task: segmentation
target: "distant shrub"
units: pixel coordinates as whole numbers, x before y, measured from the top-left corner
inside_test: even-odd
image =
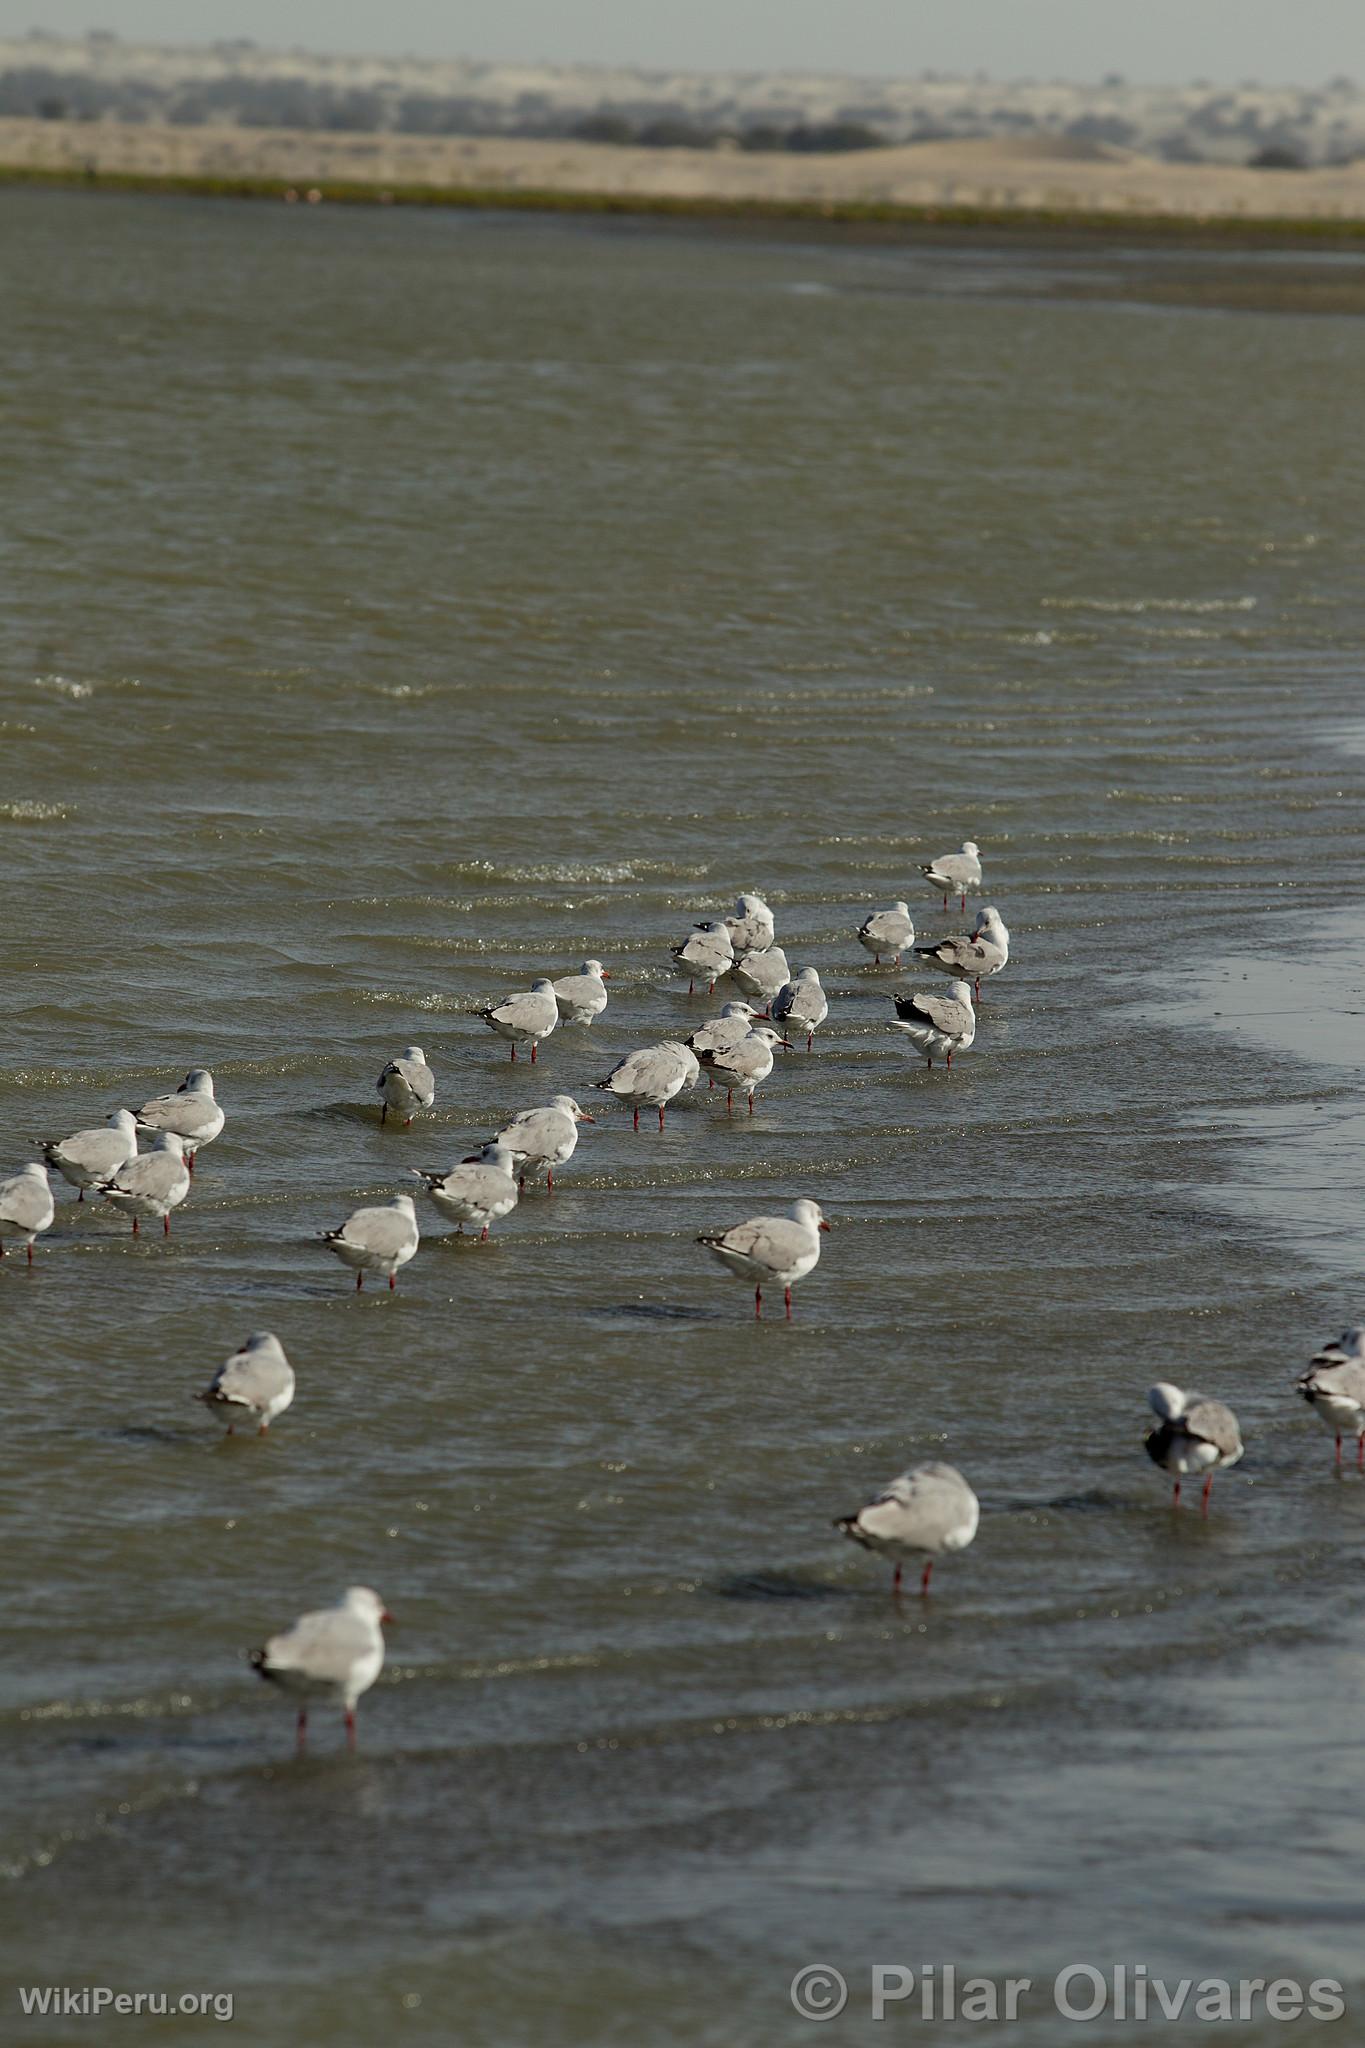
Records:
[[[635,142],[636,134],[633,124],[622,116],[604,112],[588,116],[574,125],[571,133],[575,139],[605,144],[626,145]]]
[[[1248,167],[1276,170],[1302,170],[1306,168],[1304,158],[1292,148],[1282,144],[1271,144],[1259,150],[1247,159]]]

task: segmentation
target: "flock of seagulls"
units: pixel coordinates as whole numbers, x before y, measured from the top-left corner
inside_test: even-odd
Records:
[[[668,1104],[701,1078],[752,1105],[780,1049],[791,1050],[802,1033],[809,1054],[830,1004],[813,965],[792,971],[764,899],[744,893],[730,916],[703,921],[670,952],[689,977],[688,994],[728,978],[742,992],[689,1034],[632,1050],[594,1087],[631,1109],[636,1131],[642,1110],[654,1109],[663,1131]],[[51,1174],[130,1217],[133,1231],[158,1217],[169,1236],[171,1213],[190,1193],[196,1152],[219,1137],[226,1120],[209,1071],[195,1068],[176,1090],[63,1138],[40,1141],[43,1159],[0,1181],[0,1249],[22,1244],[32,1265],[34,1243],[54,1222]],[[998,908],[982,908],[971,931],[919,943],[906,901],[866,915],[855,936],[878,966],[911,958],[951,978],[946,993],[896,993],[890,1026],[928,1060],[951,1061],[973,1045],[982,984],[1009,964],[1009,935]],[[571,1094],[528,1108],[448,1169],[409,1169],[442,1219],[487,1241],[492,1226],[515,1209],[530,1176],[554,1187],[554,1172],[574,1157],[581,1126],[597,1121]],[[351,1587],[336,1607],[306,1614],[250,1656],[260,1675],[298,1698],[297,1742],[305,1744],[309,1701],[330,1697],[342,1706],[348,1743],[354,1747],[356,1703],[383,1670],[386,1608],[372,1588]],[[905,1472],[835,1527],[850,1540],[892,1562],[895,1595],[908,1557],[924,1558],[920,1591],[927,1594],[935,1558],[971,1545],[981,1516],[977,1495],[954,1466],[930,1461]],[[801,1198],[786,1215],[752,1217],[696,1241],[753,1291],[755,1317],[762,1317],[764,1291],[781,1292],[790,1319],[795,1285],[815,1269],[829,1221],[816,1201]],[[1206,1515],[1214,1471],[1237,1464],[1245,1452],[1237,1418],[1223,1402],[1161,1382],[1147,1396],[1158,1422],[1144,1440],[1151,1460],[1173,1477],[1176,1508],[1185,1476],[1202,1477],[1201,1509]],[[588,1028],[607,1009],[609,970],[592,957],[559,981],[546,977],[475,1014],[535,1064],[540,1044],[561,1026]],[[233,1435],[239,1423],[263,1434],[295,1401],[296,1375],[276,1335],[262,1330],[223,1363],[199,1398]],[[397,1275],[418,1253],[421,1237],[413,1195],[357,1208],[321,1241],[364,1284],[367,1273],[395,1286]],[[1362,1325],[1318,1353],[1296,1386],[1335,1436],[1338,1465],[1344,1436],[1356,1436],[1358,1466],[1365,1473],[1365,1329]],[[409,1045],[379,1073],[380,1121],[401,1117],[404,1129],[435,1103],[437,1080],[421,1046]],[[920,868],[928,886],[963,909],[983,880],[979,847],[971,840]]]

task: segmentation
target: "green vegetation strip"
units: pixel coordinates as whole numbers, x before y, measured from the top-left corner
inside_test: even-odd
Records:
[[[347,205],[385,205],[765,223],[817,223],[868,227],[1021,230],[1110,237],[1121,235],[1204,242],[1365,243],[1365,219],[1154,214],[1123,210],[1077,210],[979,205],[911,205],[869,200],[768,200],[760,198],[689,197],[531,188],[447,186],[275,177],[164,174],[74,166],[62,168],[0,165],[0,185],[276,201],[318,194],[323,202]]]

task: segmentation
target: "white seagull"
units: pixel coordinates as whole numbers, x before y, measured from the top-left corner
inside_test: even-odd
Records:
[[[259,1435],[266,1435],[270,1423],[290,1406],[295,1396],[295,1373],[278,1338],[269,1331],[252,1333],[241,1348],[219,1367],[207,1389],[195,1397],[227,1422],[227,1435],[233,1435],[236,1421],[257,1422]]]
[[[396,1271],[415,1256],[420,1239],[412,1196],[399,1193],[387,1205],[364,1207],[352,1213],[340,1228],[322,1233],[323,1242],[356,1273],[356,1290],[361,1291],[366,1271],[387,1275],[390,1290],[396,1287]]]
[[[55,1207],[45,1167],[38,1162],[30,1162],[14,1175],[0,1182],[0,1257],[4,1256],[5,1239],[12,1239],[26,1245],[28,1265],[33,1265],[33,1239],[50,1228],[54,1219]]]
[[[415,1176],[422,1181],[433,1204],[447,1220],[455,1222],[462,1234],[465,1222],[480,1226],[480,1242],[488,1240],[491,1224],[511,1211],[517,1205],[518,1191],[513,1153],[497,1141],[486,1145],[447,1172],[411,1169]]]
[[[915,957],[926,964],[952,976],[974,981],[976,999],[979,1004],[981,981],[1000,972],[1009,962],[1009,935],[998,910],[992,906],[979,911],[972,934],[949,937],[914,948]]]
[[[829,1007],[816,967],[809,966],[800,970],[795,979],[788,981],[772,1000],[771,1014],[774,1019],[788,1028],[794,1025],[806,1031],[808,1052],[812,1047],[814,1032],[826,1019]]]
[[[913,923],[906,901],[897,901],[889,909],[872,912],[858,929],[857,936],[863,947],[874,955],[875,964],[880,965],[882,954],[893,954],[893,965],[899,967],[902,953],[913,945],[915,936]]]
[[[71,1184],[78,1188],[78,1201],[83,1201],[85,1188],[95,1186],[136,1155],[138,1142],[136,1121],[131,1110],[119,1109],[110,1114],[104,1126],[83,1129],[61,1140],[40,1141],[48,1167],[57,1171]]]
[[[639,1112],[642,1107],[657,1107],[660,1131],[665,1128],[665,1106],[686,1086],[695,1079],[695,1062],[689,1050],[676,1042],[661,1042],[632,1052],[619,1061],[607,1078],[593,1085],[612,1094],[633,1108],[633,1128],[639,1130]]]
[[[904,1034],[924,1054],[931,1069],[935,1055],[945,1056],[950,1071],[954,1053],[967,1049],[974,1040],[976,1025],[970,984],[963,980],[955,980],[945,996],[912,994],[893,998],[898,1018],[890,1027]]]
[[[935,892],[942,895],[945,911],[951,895],[960,894],[960,907],[965,910],[967,891],[974,889],[983,880],[978,844],[966,839],[957,854],[947,854],[921,866],[921,872]]]
[[[791,972],[785,952],[780,946],[775,945],[764,950],[751,950],[736,959],[730,971],[734,980],[747,996],[758,998],[769,1004],[790,978]]]
[[[547,1173],[547,1189],[553,1192],[554,1168],[571,1158],[577,1146],[579,1123],[595,1124],[595,1118],[581,1108],[572,1096],[560,1093],[547,1106],[520,1111],[510,1123],[496,1134],[494,1142],[507,1148],[519,1166],[519,1183],[524,1186],[526,1169],[538,1172],[543,1166]]]
[[[338,1607],[306,1613],[289,1628],[250,1653],[250,1662],[262,1677],[301,1697],[296,1728],[299,1751],[305,1747],[308,1707],[312,1698],[328,1697],[343,1705],[348,1747],[355,1749],[355,1708],[360,1696],[374,1684],[384,1664],[385,1648],[381,1625],[393,1622],[379,1595],[367,1587],[350,1587]]]
[[[972,1542],[979,1524],[979,1501],[961,1473],[948,1463],[933,1461],[920,1464],[900,1475],[851,1516],[837,1519],[834,1526],[855,1542],[894,1561],[893,1593],[900,1592],[904,1561],[909,1553],[928,1554],[921,1576],[921,1594],[927,1594],[936,1556],[964,1548]]]
[[[577,974],[557,980],[553,983],[560,1020],[563,1024],[588,1026],[607,1008],[608,994],[604,984],[611,976],[599,959],[586,959]]]
[[[1151,1460],[1174,1476],[1173,1507],[1180,1506],[1182,1474],[1206,1474],[1200,1504],[1206,1516],[1214,1469],[1235,1465],[1243,1456],[1244,1448],[1237,1418],[1226,1404],[1197,1393],[1186,1394],[1173,1384],[1162,1382],[1150,1388],[1147,1398],[1161,1425],[1148,1433],[1144,1443]]]
[[[755,1285],[755,1318],[762,1316],[762,1290],[764,1283],[783,1287],[787,1320],[792,1316],[791,1290],[796,1281],[814,1268],[820,1257],[819,1233],[832,1229],[817,1203],[803,1198],[794,1204],[789,1217],[757,1217],[744,1222],[722,1233],[702,1233],[696,1241],[710,1249],[735,1276]]]
[[[767,1024],[756,1024],[734,1043],[700,1053],[700,1063],[723,1081],[727,1092],[727,1112],[732,1112],[734,1091],[739,1088],[747,1094],[749,1114],[753,1114],[755,1090],[772,1072],[775,1048],[791,1048],[793,1042]]]
[[[708,983],[707,994],[713,991],[716,980],[729,971],[734,961],[734,951],[728,930],[722,922],[712,920],[698,925],[688,939],[671,949],[672,954],[689,972],[689,995],[694,994],[696,980],[703,977]]]
[[[748,951],[762,951],[772,947],[775,935],[774,915],[764,900],[756,894],[747,893],[739,895],[733,913],[724,920],[734,953],[738,956]]]
[[[518,993],[493,1006],[482,1009],[478,1013],[495,1031],[511,1041],[511,1059],[516,1061],[518,1043],[530,1043],[532,1064],[536,1061],[539,1042],[552,1033],[559,1022],[559,1009],[554,984],[549,978],[540,977],[533,982],[529,991]]]
[[[177,1131],[161,1131],[148,1151],[129,1160],[98,1187],[99,1196],[131,1217],[133,1234],[138,1236],[140,1220],[162,1218],[164,1235],[170,1236],[170,1210],[182,1203],[190,1192],[191,1180],[184,1139]]]
[[[138,1128],[145,1131],[174,1133],[181,1138],[188,1171],[193,1174],[196,1149],[212,1142],[222,1131],[225,1120],[224,1112],[215,1099],[213,1077],[207,1070],[195,1069],[190,1071],[175,1093],[153,1099],[145,1103],[137,1115]]]
[[[382,1098],[381,1124],[385,1122],[391,1108],[404,1117],[404,1128],[410,1127],[415,1112],[429,1110],[434,1103],[435,1079],[421,1046],[409,1045],[399,1056],[388,1063],[379,1075],[376,1087]]]
[[[756,1019],[768,1017],[769,1012],[757,1010],[748,1002],[740,1000],[726,1003],[718,1016],[709,1020],[691,1033],[685,1042],[696,1056],[735,1044],[746,1035],[751,1025]],[[714,1087],[714,1074],[708,1074],[708,1085]]]
[[[1357,1437],[1357,1466],[1365,1472],[1365,1326],[1353,1326],[1315,1355],[1306,1371],[1297,1379],[1296,1387],[1327,1428],[1336,1434],[1335,1463],[1341,1464],[1343,1434]]]

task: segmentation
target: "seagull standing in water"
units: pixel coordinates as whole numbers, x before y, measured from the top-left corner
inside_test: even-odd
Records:
[[[893,966],[900,967],[902,953],[914,944],[914,927],[906,901],[897,901],[888,909],[871,913],[856,932],[860,944],[874,955],[874,963],[879,966],[883,954],[893,954]]]
[[[1306,1371],[1297,1379],[1296,1387],[1327,1428],[1335,1433],[1335,1463],[1341,1464],[1343,1435],[1354,1435],[1357,1440],[1357,1466],[1365,1472],[1365,1326],[1353,1326],[1315,1355]]]
[[[323,1240],[339,1259],[356,1272],[356,1291],[361,1291],[367,1270],[387,1276],[390,1291],[396,1288],[396,1271],[415,1256],[420,1239],[413,1200],[408,1194],[398,1194],[387,1205],[364,1207],[352,1213],[340,1228],[322,1233]]]
[[[545,1107],[523,1110],[495,1136],[494,1142],[507,1148],[519,1166],[518,1185],[524,1187],[526,1170],[537,1172],[544,1166],[547,1174],[547,1191],[554,1192],[554,1168],[573,1156],[578,1142],[578,1124],[595,1124],[595,1118],[581,1108],[572,1096],[560,1093]]]
[[[447,1172],[413,1169],[414,1176],[422,1181],[433,1204],[446,1219],[456,1223],[461,1234],[466,1222],[480,1226],[480,1242],[488,1241],[491,1224],[515,1208],[519,1194],[513,1153],[497,1141],[468,1156]]]
[[[183,1202],[189,1194],[191,1182],[189,1163],[184,1150],[185,1140],[174,1130],[163,1130],[148,1151],[129,1160],[98,1187],[99,1196],[132,1218],[133,1235],[138,1235],[140,1219],[162,1219],[164,1235],[170,1236],[170,1210]]]
[[[415,1111],[430,1109],[434,1103],[435,1081],[421,1046],[410,1045],[381,1071],[376,1086],[383,1100],[381,1124],[386,1122],[390,1107],[404,1117],[404,1128],[410,1127]]]
[[[374,1684],[383,1667],[385,1652],[382,1624],[393,1622],[378,1594],[366,1587],[351,1587],[337,1607],[305,1614],[289,1628],[250,1653],[250,1662],[261,1676],[300,1698],[297,1722],[297,1741],[300,1752],[305,1748],[309,1702],[318,1696],[335,1700],[343,1706],[348,1748],[356,1747],[355,1709],[359,1698]]]
[[[814,1032],[826,1020],[829,1006],[816,968],[809,966],[800,970],[795,979],[787,982],[772,1000],[771,1016],[787,1028],[805,1029],[808,1053],[812,1048]]]
[[[832,1229],[817,1203],[804,1198],[794,1203],[789,1217],[757,1217],[722,1232],[701,1234],[696,1241],[710,1249],[735,1276],[755,1286],[755,1319],[762,1317],[762,1290],[765,1283],[783,1287],[786,1319],[792,1318],[792,1286],[819,1263],[821,1233]]]
[[[137,1127],[144,1131],[172,1133],[181,1137],[188,1174],[193,1174],[195,1154],[199,1148],[212,1142],[223,1130],[225,1114],[215,1098],[213,1076],[207,1070],[195,1069],[190,1071],[175,1093],[153,1099],[143,1105],[137,1116]]]
[[[762,950],[751,950],[736,958],[730,974],[746,996],[770,1003],[790,978],[790,969],[785,951],[778,945]]]
[[[227,1435],[233,1435],[236,1421],[256,1421],[261,1437],[268,1433],[269,1424],[290,1406],[295,1396],[295,1375],[278,1338],[269,1332],[256,1332],[217,1371],[208,1388],[196,1397],[227,1422]]]
[[[734,953],[739,956],[748,951],[764,951],[774,946],[775,924],[772,911],[763,899],[755,894],[747,893],[739,895],[733,913],[724,920]]]
[[[104,1126],[81,1130],[64,1139],[38,1142],[42,1147],[48,1167],[57,1171],[71,1184],[78,1188],[78,1202],[83,1201],[85,1188],[96,1186],[137,1154],[137,1123],[131,1111],[120,1109],[111,1113]]]
[[[56,1211],[45,1166],[35,1161],[28,1164],[16,1174],[0,1182],[0,1257],[4,1256],[5,1239],[10,1238],[26,1245],[28,1265],[33,1265],[33,1240],[51,1227]]]
[[[926,965],[955,977],[974,981],[976,999],[979,1004],[981,981],[1000,972],[1009,962],[1009,935],[998,910],[993,906],[979,911],[973,932],[914,947],[915,957]]]
[[[697,1063],[690,1049],[678,1043],[666,1041],[633,1051],[618,1062],[606,1079],[595,1084],[597,1088],[613,1094],[633,1108],[633,1128],[638,1131],[640,1108],[655,1107],[658,1112],[659,1130],[665,1130],[665,1107],[685,1087],[691,1086],[697,1078]]]
[[[1224,1403],[1196,1393],[1186,1394],[1170,1383],[1158,1383],[1148,1392],[1148,1403],[1160,1419],[1160,1426],[1148,1433],[1144,1445],[1153,1462],[1174,1476],[1173,1508],[1180,1505],[1182,1475],[1205,1474],[1200,1511],[1207,1516],[1213,1471],[1236,1464],[1245,1453],[1237,1418]]]
[[[577,974],[559,979],[553,983],[560,1020],[562,1024],[588,1026],[607,1008],[608,998],[605,981],[611,977],[599,959],[586,959]]]
[[[906,1471],[851,1516],[838,1519],[833,1526],[855,1542],[894,1561],[893,1593],[900,1593],[904,1561],[909,1553],[928,1553],[921,1577],[921,1594],[927,1594],[936,1556],[965,1548],[974,1539],[979,1523],[979,1501],[961,1473],[951,1465],[933,1460]]]
[[[889,1027],[900,1031],[924,1054],[931,1070],[935,1055],[945,1056],[950,1071],[954,1053],[967,1049],[974,1040],[976,1025],[970,985],[965,980],[954,980],[945,996],[913,994],[893,998],[898,1019]]]
[[[958,853],[941,856],[930,863],[922,865],[920,870],[933,890],[943,896],[943,907],[946,912],[950,896],[960,894],[960,907],[965,911],[967,892],[977,887],[982,879],[982,869],[977,842],[965,840]]]
[[[529,991],[516,994],[495,1005],[477,1012],[495,1031],[511,1041],[511,1060],[516,1061],[518,1043],[530,1043],[532,1064],[536,1062],[538,1043],[553,1032],[559,1020],[559,1007],[553,982],[543,976],[533,982]]]
[[[735,956],[729,933],[724,923],[712,920],[698,925],[688,939],[671,949],[673,955],[689,972],[689,996],[694,993],[697,979],[704,978],[708,983],[707,994],[713,993],[715,981],[731,970]]]
[[[727,1113],[732,1111],[734,1090],[738,1088],[747,1093],[749,1114],[753,1114],[755,1090],[772,1072],[775,1048],[791,1049],[792,1042],[780,1032],[765,1024],[756,1024],[734,1043],[700,1053],[700,1063],[723,1080],[727,1090]]]

